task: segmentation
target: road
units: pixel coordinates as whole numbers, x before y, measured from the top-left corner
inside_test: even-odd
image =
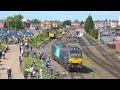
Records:
[[[19,50],[19,45],[9,45],[10,49],[11,50],[7,52],[6,55],[5,59],[2,59],[2,62],[0,62],[0,75],[1,73],[0,79],[7,79],[7,68],[10,67],[11,67],[13,75],[13,79],[24,79],[23,75],[20,71],[19,58],[20,55]]]

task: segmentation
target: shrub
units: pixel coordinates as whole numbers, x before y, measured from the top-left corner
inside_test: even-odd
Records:
[[[26,51],[25,53],[25,57],[29,57],[29,51]]]

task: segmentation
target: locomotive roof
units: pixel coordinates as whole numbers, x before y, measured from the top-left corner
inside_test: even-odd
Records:
[[[65,45],[60,42],[55,43],[52,45],[55,45],[63,49],[68,50],[72,49],[73,48],[81,50],[77,45]]]

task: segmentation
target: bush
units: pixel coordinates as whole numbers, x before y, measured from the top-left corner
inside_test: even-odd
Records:
[[[29,51],[26,51],[25,53],[25,57],[29,57]]]
[[[12,40],[8,43],[10,44],[14,44],[15,43],[14,40]]]
[[[98,30],[95,30],[94,37],[96,40],[98,37]]]

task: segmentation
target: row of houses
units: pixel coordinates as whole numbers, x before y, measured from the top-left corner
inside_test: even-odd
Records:
[[[51,29],[59,26],[58,25],[58,24],[62,24],[63,22],[47,21],[46,19],[44,22],[36,23],[38,24],[32,23],[32,21],[24,19],[22,21],[24,27],[29,27],[27,28],[35,29],[35,27],[38,27],[42,29]],[[84,25],[79,22],[72,22],[71,25],[72,26],[79,27]],[[5,20],[1,20],[0,23],[0,27],[1,29],[5,28],[6,22]]]
[[[117,20],[108,20],[110,21],[106,20],[96,20],[98,21],[94,21],[95,28],[107,27],[111,27],[114,28],[119,25],[119,21]]]
[[[58,23],[53,21],[48,21],[44,20],[46,21],[40,23],[40,28],[45,29],[51,29],[57,27]]]

